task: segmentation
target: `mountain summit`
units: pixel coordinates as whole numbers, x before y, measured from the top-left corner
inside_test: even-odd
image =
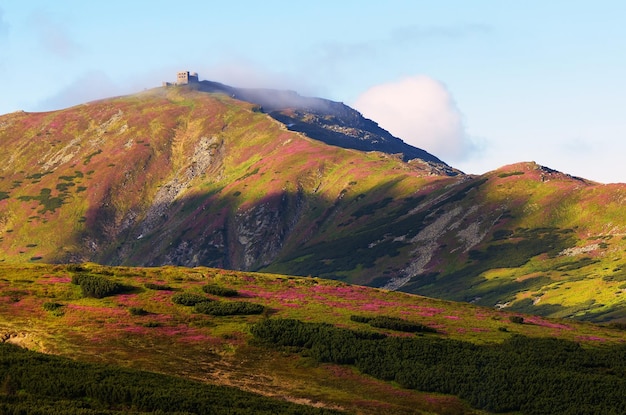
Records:
[[[601,185],[530,163],[512,165],[478,176],[465,175],[437,159],[413,158],[419,153],[343,104],[281,91],[232,88],[205,80],[181,85],[171,85],[128,96],[102,100],[58,111],[42,113],[11,113],[0,118],[0,262],[96,262],[104,264],[152,266],[168,264],[215,267],[320,277],[541,314],[606,319],[622,315],[621,293],[626,264],[621,254],[626,248],[625,185]],[[359,144],[391,146],[389,151],[361,151],[354,148]],[[603,301],[596,301],[589,284],[602,295]]]

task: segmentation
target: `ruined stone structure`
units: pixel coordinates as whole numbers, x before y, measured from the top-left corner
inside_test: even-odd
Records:
[[[178,85],[182,85],[197,82],[199,81],[198,76],[199,75],[195,72],[190,73],[189,71],[183,71],[177,73],[177,80],[176,84]]]
[[[163,86],[180,85],[186,85],[191,83],[195,83],[199,82],[198,72],[181,71],[177,73],[177,78],[175,83],[173,84],[169,82],[163,82]]]

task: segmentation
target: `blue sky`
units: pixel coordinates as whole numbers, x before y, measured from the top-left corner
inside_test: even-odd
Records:
[[[178,2],[130,0],[86,1],[0,0],[0,115],[17,110],[42,111],[66,107],[94,99],[137,92],[174,79],[176,70],[199,71],[200,77],[239,86],[285,88],[342,102],[353,106],[407,142],[426,150],[468,173],[481,173],[518,161],[533,161],[570,174],[602,182],[626,182],[626,123],[624,99],[626,95],[626,2],[605,0],[585,1],[487,0],[285,1],[193,1]]]

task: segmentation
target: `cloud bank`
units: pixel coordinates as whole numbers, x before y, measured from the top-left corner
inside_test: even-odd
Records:
[[[419,75],[372,87],[359,96],[352,105],[365,116],[377,122],[380,126],[407,143],[425,150],[444,160],[458,161],[467,158],[475,148],[466,133],[462,115],[449,91],[442,83],[427,76]]]

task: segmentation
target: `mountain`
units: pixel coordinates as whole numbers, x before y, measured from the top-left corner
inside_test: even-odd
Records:
[[[531,162],[512,165],[478,176],[464,174],[421,150],[412,148],[343,104],[283,91],[240,89],[206,81],[191,85],[166,87],[46,113],[11,113],[0,118],[0,261],[61,263],[93,261],[101,264],[151,266],[164,265],[204,266],[320,277],[549,316],[564,316],[601,321],[625,317],[623,291],[626,287],[626,262],[622,254],[626,248],[625,185],[603,185],[555,171]]]

